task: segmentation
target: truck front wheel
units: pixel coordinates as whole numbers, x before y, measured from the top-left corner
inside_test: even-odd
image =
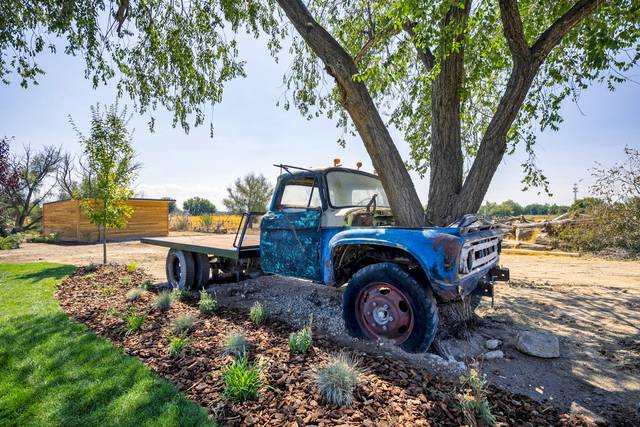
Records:
[[[360,338],[368,338],[373,340],[384,339],[389,340],[408,352],[422,352],[427,350],[435,337],[438,325],[438,311],[435,299],[430,288],[422,286],[404,267],[393,263],[379,263],[364,267],[353,275],[343,295],[342,307],[345,326],[350,335]]]

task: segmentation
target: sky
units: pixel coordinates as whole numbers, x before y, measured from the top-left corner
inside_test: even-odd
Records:
[[[180,205],[189,197],[198,196],[210,199],[220,208],[228,186],[238,177],[251,172],[262,173],[274,183],[279,171],[272,165],[281,163],[307,167],[331,167],[334,158],[340,158],[344,166],[355,167],[356,161],[362,161],[364,170],[372,171],[370,160],[359,137],[347,138],[346,149],[335,142],[342,134],[333,121],[325,118],[306,120],[294,109],[286,111],[275,103],[283,97],[282,77],[290,63],[284,50],[277,64],[270,56],[263,42],[241,35],[238,47],[246,64],[247,77],[234,80],[225,86],[223,102],[208,110],[208,118],[213,117],[214,137],[210,138],[208,122],[187,134],[180,128],[172,128],[170,113],[161,110],[154,113],[156,124],[153,134],[147,128],[148,116],[134,115],[130,125],[134,128],[133,145],[143,166],[134,189],[145,197],[174,197]],[[535,203],[571,204],[573,197],[573,184],[578,182],[578,197],[586,196],[591,181],[589,169],[598,161],[606,165],[622,161],[624,146],[640,148],[640,84],[630,82],[619,86],[615,93],[597,84],[583,92],[578,105],[566,100],[561,111],[564,120],[559,131],[546,131],[538,134],[537,160],[550,182],[551,198],[535,189],[523,192],[521,164],[525,157],[522,150],[504,157],[484,200],[498,202],[511,199],[522,204]],[[90,113],[89,107],[97,102],[108,104],[116,101],[114,83],[94,89],[84,77],[84,59],[60,54],[45,54],[37,60],[47,73],[39,79],[39,85],[23,89],[18,84],[0,85],[0,136],[16,137],[12,152],[19,153],[22,146],[62,145],[65,151],[81,153],[78,137],[69,122],[69,115],[84,133],[88,133]],[[423,204],[427,204],[428,182],[412,172],[413,180]],[[402,158],[408,159],[408,146],[399,132],[391,131]],[[640,71],[635,70],[630,75],[640,81]]]

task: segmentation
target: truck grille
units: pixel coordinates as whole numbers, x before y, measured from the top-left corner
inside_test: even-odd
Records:
[[[475,240],[476,241],[467,241],[462,250],[460,266],[460,273],[466,274],[492,263],[498,258],[500,250],[501,240],[498,236],[488,238]]]

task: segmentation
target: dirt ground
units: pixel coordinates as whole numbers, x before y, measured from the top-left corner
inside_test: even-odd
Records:
[[[494,308],[486,298],[478,310],[483,321],[468,342],[451,341],[447,344],[459,360],[468,360],[477,355],[484,339],[497,338],[502,340],[505,358],[484,362],[484,370],[492,382],[510,390],[541,400],[550,400],[563,409],[600,415],[616,423],[640,425],[640,263],[636,261],[618,261],[584,257],[579,258],[543,256],[503,255],[501,263],[511,269],[512,283],[497,285]],[[0,262],[50,261],[80,265],[101,261],[101,245],[72,245],[26,244],[20,249],[0,252]],[[109,261],[125,263],[135,260],[160,281],[164,279],[164,261],[166,249],[133,242],[109,244]],[[520,330],[548,330],[559,336],[561,358],[546,360],[524,355],[515,349],[515,336]],[[247,303],[254,298],[261,298],[260,294],[247,297]],[[253,286],[261,286],[260,278]]]

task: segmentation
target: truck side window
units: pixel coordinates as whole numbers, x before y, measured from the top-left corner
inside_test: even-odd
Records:
[[[277,207],[281,209],[294,208],[317,208],[321,207],[321,202],[318,188],[313,177],[307,177],[289,181],[284,188]]]

